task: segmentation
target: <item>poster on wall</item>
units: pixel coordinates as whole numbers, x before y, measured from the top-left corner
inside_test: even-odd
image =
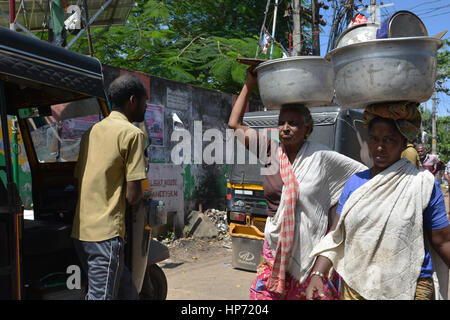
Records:
[[[149,146],[147,150],[148,157],[151,163],[164,163],[168,162],[167,151],[166,153],[166,148],[161,147]]]
[[[191,92],[180,90],[173,90],[169,88],[168,87],[166,91],[166,96],[167,102],[166,104],[167,108],[172,109],[183,111],[187,111],[189,109]]]
[[[164,106],[158,105],[147,104],[147,107],[145,115],[145,125],[150,138],[151,138],[151,146],[164,146]]]

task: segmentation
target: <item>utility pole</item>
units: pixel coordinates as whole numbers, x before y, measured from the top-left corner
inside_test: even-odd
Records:
[[[300,56],[302,51],[302,37],[301,14],[301,7],[300,0],[294,0],[292,1],[293,13],[293,55],[296,56]]]
[[[434,90],[432,100],[433,100],[432,113],[432,148],[431,152],[434,156],[435,155],[437,154],[437,150],[436,146],[437,142],[436,137],[437,137],[436,130],[436,93]]]
[[[317,1],[318,0],[311,0],[312,32],[312,55],[315,56],[320,56],[320,47],[319,22],[320,18],[319,15],[319,11],[320,7]]]
[[[379,18],[380,20],[381,16],[380,12],[381,8],[393,6],[395,4],[393,3],[386,4],[380,5],[376,5],[376,0],[371,0],[370,3],[371,3],[368,7],[367,9],[362,9],[358,10],[359,12],[364,11],[368,11],[370,15],[369,22],[372,23],[379,23]]]
[[[376,21],[376,0],[371,0],[370,3],[369,9],[370,17],[370,21],[371,23],[375,23]]]

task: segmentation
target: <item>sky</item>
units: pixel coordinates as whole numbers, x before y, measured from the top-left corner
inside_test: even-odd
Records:
[[[377,5],[394,3],[393,6],[382,8],[380,12],[382,21],[389,17],[396,12],[402,10],[410,11],[417,15],[425,25],[430,36],[435,35],[444,30],[448,30],[447,34],[443,37],[446,39],[450,39],[450,0],[389,0],[383,1],[377,0]],[[321,56],[326,53],[330,28],[332,17],[332,9],[326,10],[328,11],[321,10],[320,14],[322,14],[327,22],[327,26],[323,27],[323,31],[320,35],[321,49]],[[450,97],[443,93],[437,93],[438,102],[437,103],[437,110],[438,116],[450,116]],[[432,106],[432,101],[431,99],[425,103],[427,109],[431,110]],[[367,17],[369,17],[368,11],[362,13]],[[450,81],[447,82],[447,87],[450,88]],[[359,3],[359,0],[355,0],[355,3]],[[369,3],[369,1],[365,0],[364,3]]]

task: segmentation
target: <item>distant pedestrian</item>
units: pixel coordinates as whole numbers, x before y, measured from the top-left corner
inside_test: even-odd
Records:
[[[446,166],[444,176],[450,186],[450,161],[448,161]]]
[[[425,145],[424,144],[420,144],[415,147],[419,156],[422,169],[429,170],[435,177],[438,172],[444,168],[444,164],[442,160],[440,160],[438,156],[428,153],[428,151]]]
[[[415,145],[410,142],[409,142],[406,147],[403,151],[401,155],[401,158],[404,158],[408,160],[415,165],[418,170],[420,167],[420,159],[417,151],[414,146]]]

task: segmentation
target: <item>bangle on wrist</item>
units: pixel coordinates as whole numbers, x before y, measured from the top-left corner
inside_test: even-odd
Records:
[[[322,278],[322,280],[325,276],[324,274],[316,270],[317,271],[313,271],[311,274],[311,276],[316,275]]]

